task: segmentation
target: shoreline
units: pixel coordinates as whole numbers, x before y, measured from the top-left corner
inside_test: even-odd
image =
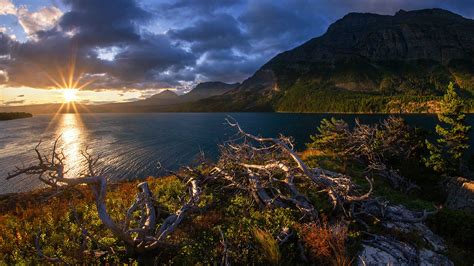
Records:
[[[0,121],[16,120],[17,119],[29,118],[33,117],[33,114],[28,112],[0,112]]]
[[[34,115],[40,115],[63,114],[150,114],[157,113],[166,114],[168,113],[177,114],[181,113],[186,114],[193,114],[224,113],[270,113],[293,114],[318,114],[322,115],[327,114],[357,115],[436,115],[439,113],[429,112],[402,112],[404,113],[394,112],[335,112],[304,112],[282,111],[221,111],[211,112],[199,111],[195,112],[187,111],[183,112],[175,111],[157,111],[155,112],[151,111],[146,112],[62,112],[58,113],[54,112],[31,112],[32,116],[24,117],[12,118],[15,119],[26,118],[31,117]],[[469,115],[474,114],[474,112],[466,112],[465,114]],[[9,113],[17,113],[15,112],[6,112]],[[0,121],[2,120],[0,117]]]

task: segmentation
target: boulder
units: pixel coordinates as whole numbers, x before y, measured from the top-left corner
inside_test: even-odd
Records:
[[[362,245],[362,250],[359,254],[358,259],[358,265],[362,265],[366,266],[373,265],[443,265],[450,266],[455,264],[445,256],[428,249],[418,249],[413,245],[383,236],[376,236],[374,240],[369,241]]]
[[[387,205],[384,211],[382,226],[387,229],[384,235],[379,235],[367,234],[371,237],[363,241],[362,249],[358,257],[358,265],[454,265],[446,256],[439,253],[446,252],[447,248],[442,238],[434,233],[422,222],[426,216],[426,212],[422,213],[410,210],[402,205]],[[420,237],[424,244],[415,245],[403,239],[411,239],[404,237],[399,237],[404,234],[414,234]]]

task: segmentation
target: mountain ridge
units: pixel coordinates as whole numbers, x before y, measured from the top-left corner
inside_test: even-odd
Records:
[[[351,98],[350,94],[354,95],[352,102],[357,102],[355,98],[387,97],[391,96],[430,97],[440,96],[450,81],[455,81],[465,95],[472,99],[474,88],[474,21],[444,9],[426,9],[411,11],[400,10],[394,15],[383,15],[368,13],[350,13],[330,25],[326,33],[312,39],[293,49],[280,53],[265,64],[238,87],[224,95],[183,107],[184,110],[209,110],[218,111],[235,110],[250,111],[254,110],[304,112],[337,112],[341,109],[329,106],[328,101],[338,101],[337,94],[344,98]],[[341,111],[356,112],[384,111],[391,99],[385,99],[381,106],[373,109],[368,108],[363,110],[350,109]]]

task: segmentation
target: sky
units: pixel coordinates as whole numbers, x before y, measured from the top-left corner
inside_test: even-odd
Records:
[[[392,15],[401,9],[408,10],[438,7],[449,10],[468,18],[474,18],[474,0],[256,0],[171,0],[163,1],[141,0],[0,0],[0,105],[5,106],[59,102],[63,102],[66,90],[74,89],[75,100],[90,104],[131,101],[146,98],[165,89],[171,89],[183,94],[201,81],[241,82],[253,74],[260,66],[279,53],[293,48],[324,33],[329,25],[349,12],[366,12]]]

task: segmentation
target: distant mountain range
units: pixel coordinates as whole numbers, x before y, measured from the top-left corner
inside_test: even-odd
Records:
[[[414,11],[399,11],[394,16],[363,13],[351,13],[332,24],[324,35],[312,39],[300,46],[277,55],[264,65],[253,75],[241,84],[227,84],[220,82],[208,82],[199,84],[190,93],[180,96],[170,91],[165,91],[148,99],[131,103],[112,104],[92,107],[93,111],[113,112],[124,111],[278,111],[301,112],[431,112],[436,111],[436,103],[450,81],[456,82],[462,94],[468,101],[469,109],[473,111],[474,79],[474,21],[442,9],[427,9]],[[21,109],[14,111],[26,111]]]
[[[112,103],[93,105],[76,104],[74,109],[72,105],[63,105],[61,112],[69,113],[70,112],[151,112],[171,110],[183,104],[223,94],[238,87],[240,83],[230,84],[219,82],[203,82],[198,85],[188,93],[181,95],[179,95],[170,90],[165,90],[146,99],[137,101],[120,103]],[[0,107],[0,112],[20,112],[43,113],[54,113],[58,111],[62,104],[40,104],[38,105],[14,106]]]

